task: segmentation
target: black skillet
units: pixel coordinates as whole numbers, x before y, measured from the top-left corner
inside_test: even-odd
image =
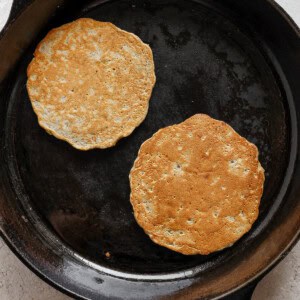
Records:
[[[297,240],[300,226],[300,172],[298,132],[300,124],[297,120],[300,112],[300,31],[284,12],[272,0],[223,0],[191,1],[187,0],[135,1],[130,0],[100,1],[15,0],[9,21],[0,36],[0,118],[1,124],[0,173],[0,225],[2,236],[21,260],[42,278],[54,286],[71,295],[87,299],[138,299],[155,298],[186,299],[228,297],[233,300],[250,298],[257,280],[280,260]],[[160,128],[179,122],[200,111],[227,122],[241,134],[259,147],[261,163],[266,171],[265,191],[260,208],[259,218],[250,232],[230,248],[208,256],[183,256],[152,243],[135,222],[130,204],[128,175],[141,143]],[[30,104],[26,90],[26,69],[36,45],[50,29],[80,17],[89,17],[99,20],[112,22],[123,29],[133,32],[150,44],[154,54],[157,79],[146,120],[129,136],[110,149],[81,152],[47,134],[38,124]]]

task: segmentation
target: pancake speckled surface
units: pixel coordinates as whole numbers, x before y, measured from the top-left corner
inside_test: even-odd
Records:
[[[34,57],[27,69],[28,80],[27,89],[33,108],[38,117],[39,124],[51,134],[60,139],[67,141],[77,149],[86,150],[93,148],[105,148],[113,146],[120,138],[128,136],[144,119],[148,110],[148,105],[155,82],[154,63],[151,49],[136,36],[120,29],[110,23],[97,21],[90,19],[80,19],[51,30],[39,44],[34,53]]]
[[[130,199],[137,222],[155,243],[186,255],[197,254],[208,254],[230,246],[248,231],[258,217],[260,200],[263,192],[264,176],[264,171],[259,162],[257,147],[242,137],[224,122],[213,119],[206,115],[198,114],[181,123],[161,129],[149,139],[143,143],[139,151],[138,156],[130,173],[131,194]]]

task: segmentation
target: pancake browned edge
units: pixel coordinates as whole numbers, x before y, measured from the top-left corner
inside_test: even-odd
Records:
[[[260,201],[263,193],[264,171],[258,159],[258,150],[256,146],[242,137],[227,124],[203,114],[197,114],[179,124],[161,129],[150,138],[142,144],[130,174],[130,181],[131,191],[130,200],[133,207],[135,217],[138,223],[155,243],[186,255],[199,254],[205,255],[229,247],[247,232],[258,217]]]
[[[95,148],[107,148],[115,145],[118,140],[131,134],[134,129],[143,121],[147,113],[149,101],[156,78],[154,70],[153,56],[150,47],[144,43],[135,35],[120,29],[110,23],[84,18],[61,26],[50,31],[38,45],[34,53],[34,57],[28,67],[27,72],[28,77],[27,86],[28,93],[39,123],[47,132],[58,138],[68,142],[77,149],[84,150]]]

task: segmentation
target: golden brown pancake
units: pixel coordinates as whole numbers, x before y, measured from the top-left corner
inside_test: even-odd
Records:
[[[264,176],[264,171],[258,159],[258,150],[256,146],[242,137],[227,124],[203,114],[197,114],[179,124],[163,128],[142,144],[138,156],[130,173],[131,194],[130,199],[137,222],[155,243],[186,255],[197,254],[208,254],[230,246],[249,231],[258,216],[260,200],[263,192]]]
[[[93,148],[105,148],[113,146],[120,138],[128,136],[144,119],[148,110],[148,105],[155,82],[154,63],[151,49],[133,34],[122,30],[110,23],[97,21],[90,19],[79,19],[73,22],[51,30],[39,44],[34,53],[34,57],[27,69],[28,80],[27,89],[33,108],[38,117],[39,124],[51,134],[60,139],[67,141],[77,149],[86,150]]]

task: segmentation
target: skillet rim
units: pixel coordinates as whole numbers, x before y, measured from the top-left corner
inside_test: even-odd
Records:
[[[73,297],[79,297],[79,296],[68,290],[64,287],[59,284],[45,275],[42,271],[38,269],[28,261],[24,255],[20,252],[18,248],[9,236],[9,234],[6,234],[1,221],[0,224],[0,235],[15,255],[32,271],[42,279],[55,288]],[[242,288],[257,280],[263,276],[277,265],[287,254],[291,249],[300,239],[300,227],[290,242],[285,249],[282,250],[280,254],[261,271],[245,282],[237,287],[217,297],[216,299],[229,295]],[[279,4],[273,0],[264,0],[271,5],[273,9],[277,10],[281,17],[287,22],[289,26],[296,34],[300,39],[300,28],[295,22]],[[33,0],[28,0],[27,2],[18,12],[14,12],[12,8],[8,18],[7,22],[0,33],[0,40],[3,38],[10,27],[27,8],[35,1]],[[17,0],[13,0],[13,7],[16,1]],[[81,296],[80,297],[82,299],[88,299]],[[25,2],[27,1],[19,1],[21,2]]]

